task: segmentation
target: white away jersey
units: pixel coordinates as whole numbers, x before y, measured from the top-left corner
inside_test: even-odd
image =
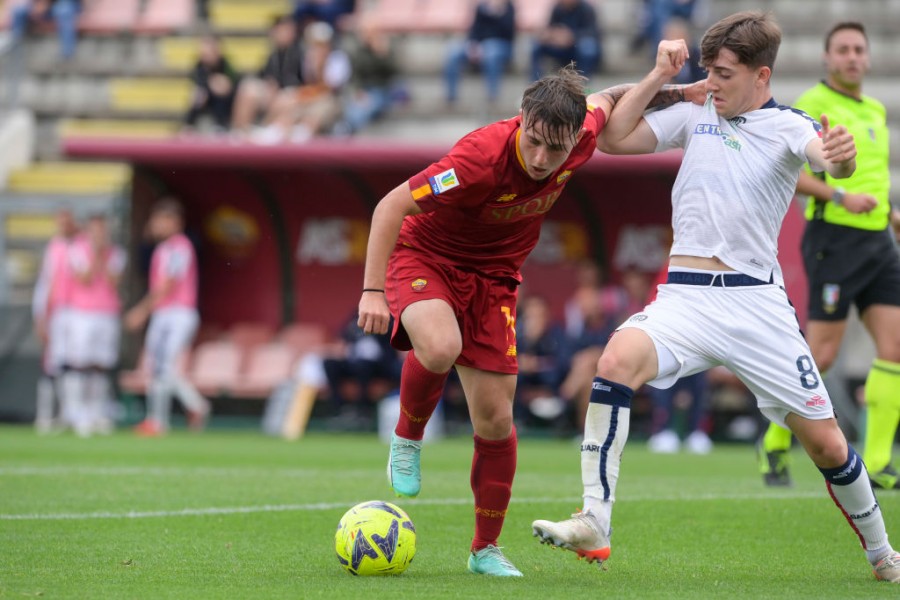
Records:
[[[674,241],[670,254],[704,257],[717,257],[733,269],[767,281],[777,269],[777,239],[782,222],[793,196],[801,167],[807,162],[806,145],[819,135],[820,125],[800,111],[776,104],[771,98],[762,108],[729,119],[717,116],[710,95],[704,105],[681,103],[660,111],[647,113],[644,117],[658,139],[657,152],[680,147],[686,151],[672,193]]]

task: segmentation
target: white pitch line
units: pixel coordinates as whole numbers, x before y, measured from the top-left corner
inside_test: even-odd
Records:
[[[347,508],[356,503],[351,501],[345,502],[244,506],[240,507],[219,507],[189,508],[167,511],[92,512],[84,513],[52,513],[0,514],[0,521],[87,520],[112,519],[138,519],[243,514],[281,512],[301,512],[333,510]],[[665,496],[653,495],[622,498],[627,502],[711,501],[716,500],[774,500],[828,498],[823,490],[822,492],[788,492],[754,495],[724,494],[673,495]],[[442,499],[408,499],[403,501],[404,505],[425,505],[429,506],[464,505],[473,503],[471,498],[444,498]],[[581,501],[575,498],[549,497],[536,497],[532,498],[513,498],[512,502],[518,504],[538,504],[561,503],[577,505]]]

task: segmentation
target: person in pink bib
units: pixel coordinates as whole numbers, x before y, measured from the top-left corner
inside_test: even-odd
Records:
[[[66,361],[67,368],[63,378],[64,395],[67,399],[68,420],[78,435],[87,436],[93,433],[109,433],[113,427],[110,417],[110,374],[118,361],[120,334],[119,314],[121,309],[118,286],[126,261],[125,250],[111,242],[107,220],[103,214],[97,214],[89,218],[84,235],[78,237],[69,247],[67,265],[71,274],[70,305],[70,341]]]
[[[151,259],[149,293],[125,315],[125,325],[130,330],[138,330],[150,319],[145,342],[145,350],[151,369],[151,381],[147,396],[148,411],[146,419],[135,428],[139,435],[156,436],[164,434],[169,428],[172,395],[177,396],[186,411],[191,428],[202,428],[210,409],[209,403],[179,371],[177,365],[178,357],[190,347],[199,324],[197,305],[198,272],[196,255],[192,243],[183,233],[184,223],[183,208],[174,198],[165,197],[154,206],[150,220],[150,233],[158,242]]]
[[[32,315],[36,332],[43,346],[42,373],[37,386],[35,427],[39,433],[47,433],[52,430],[58,418],[62,418],[63,408],[62,395],[58,380],[65,365],[68,327],[69,293],[71,285],[71,274],[66,265],[69,246],[78,234],[77,224],[70,210],[62,209],[56,215],[57,233],[49,242],[43,256],[41,270],[35,285],[32,300]]]

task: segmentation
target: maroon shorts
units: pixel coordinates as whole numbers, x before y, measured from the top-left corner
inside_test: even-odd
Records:
[[[489,278],[477,273],[433,262],[417,253],[400,249],[394,252],[390,260],[386,285],[386,297],[394,319],[391,341],[394,347],[401,350],[410,350],[412,346],[407,333],[401,323],[400,315],[411,303],[431,299],[441,299],[447,302],[455,313],[462,336],[462,351],[456,362],[461,365],[485,371],[513,374],[518,373],[515,326],[518,281],[511,278]]]

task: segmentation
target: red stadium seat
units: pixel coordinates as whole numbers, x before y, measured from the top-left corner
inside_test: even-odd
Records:
[[[79,21],[79,30],[94,33],[115,33],[133,30],[137,21],[140,4],[140,0],[86,0],[83,4],[83,9]]]
[[[278,335],[278,340],[292,349],[295,356],[311,351],[315,350],[327,343],[329,337],[327,328],[323,325],[318,323],[299,322],[286,326]]]
[[[256,346],[267,343],[273,340],[275,336],[275,332],[273,328],[267,324],[257,323],[236,323],[230,327],[226,335],[228,340],[242,349],[245,353]]]
[[[544,28],[548,23],[551,12],[556,0],[528,0],[527,2],[516,2],[516,21],[518,31],[532,32]]]
[[[385,31],[399,33],[428,31],[453,33],[465,31],[470,25],[473,12],[473,0],[458,0],[451,2],[444,0],[379,0],[374,9],[377,21]]]
[[[267,398],[275,387],[289,379],[291,375],[294,361],[296,354],[293,348],[283,343],[276,342],[257,346],[251,350],[246,361],[247,365],[242,374],[235,382],[229,391],[229,395],[242,398]]]
[[[7,29],[10,25],[10,14],[13,0],[0,0],[0,30]]]
[[[200,393],[209,396],[218,396],[229,392],[234,386],[239,376],[242,359],[242,352],[240,347],[229,341],[210,341],[199,345],[194,352],[194,358],[187,376]]]
[[[195,2],[191,0],[147,0],[145,7],[137,22],[135,29],[136,33],[151,34],[169,33],[187,28],[195,21]]]

